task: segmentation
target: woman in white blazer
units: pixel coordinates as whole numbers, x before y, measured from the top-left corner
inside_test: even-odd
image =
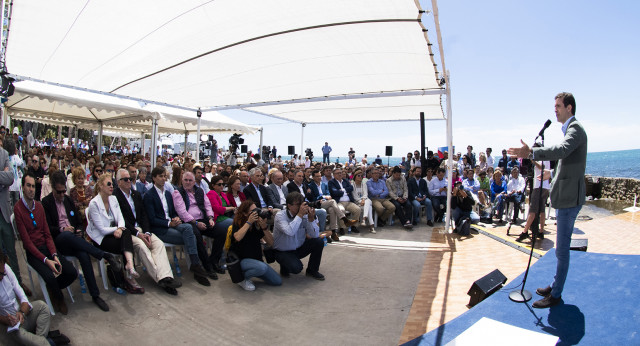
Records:
[[[112,181],[111,174],[102,174],[96,183],[94,189],[94,197],[90,202],[86,212],[88,225],[86,231],[93,241],[103,250],[112,253],[123,253],[126,261],[125,268],[125,280],[129,287],[125,288],[131,293],[144,293],[144,289],[134,280],[140,276],[134,268],[133,255],[133,245],[130,231],[125,226],[125,222],[116,197],[112,195],[114,187]]]
[[[363,181],[363,176],[364,174],[362,170],[358,168],[354,173],[353,177],[354,177],[353,181],[351,182],[353,186],[352,196],[356,202],[362,209],[362,220],[361,225],[366,227],[366,220],[369,219],[369,227],[371,233],[375,233],[372,207],[372,203],[368,196],[366,181]]]

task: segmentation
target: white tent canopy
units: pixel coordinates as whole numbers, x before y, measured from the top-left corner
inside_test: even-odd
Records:
[[[424,13],[418,0],[327,0],[323,1],[255,0],[238,1],[230,0],[124,0],[102,1],[71,0],[63,1],[30,0],[12,2],[6,56],[6,69],[10,74],[184,107],[194,112],[199,108],[205,113],[227,109],[241,109],[301,123],[373,121],[418,120],[422,111],[427,119],[446,119],[448,124],[447,142],[451,148],[451,103],[448,77],[439,75],[422,17]],[[434,21],[438,34],[438,43],[443,70],[444,60],[438,20],[436,0],[431,0]],[[447,94],[447,114],[445,118],[441,100]],[[440,81],[442,76],[447,79],[446,88]]]
[[[158,123],[158,132],[163,133],[197,132],[197,123],[196,112],[187,110],[152,104],[146,104],[133,100],[112,96],[31,81],[15,82],[15,92],[5,104],[8,114],[15,119],[21,119],[40,122],[54,125],[73,126],[89,129],[98,129],[98,124],[102,123],[105,128],[130,132],[150,132],[152,119],[156,119]],[[210,112],[202,115],[200,131],[204,133],[224,132],[255,133],[259,128],[246,125],[240,122],[233,120],[218,112]]]
[[[302,122],[332,122],[374,120],[418,120],[420,110],[429,118],[444,119],[440,98],[444,90],[438,83],[438,75],[421,18],[421,8],[417,0],[301,1],[270,0],[253,1],[155,0],[92,2],[77,0],[54,2],[33,0],[13,3],[7,54],[7,69],[12,74],[91,89],[203,110],[244,109]],[[362,97],[375,99],[366,102]]]

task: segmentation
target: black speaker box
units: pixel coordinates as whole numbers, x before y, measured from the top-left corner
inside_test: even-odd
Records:
[[[241,145],[241,153],[247,153],[248,151],[248,145]]]
[[[295,153],[295,146],[288,146],[288,155],[294,155]]]
[[[385,156],[392,156],[393,154],[392,155],[393,147],[391,146],[386,146]]]
[[[492,294],[500,289],[506,282],[507,278],[497,269],[479,279],[474,282],[467,294],[470,296],[469,306],[473,307],[474,306]]]
[[[588,243],[588,239],[572,239],[570,245],[570,250],[581,251],[587,252]]]

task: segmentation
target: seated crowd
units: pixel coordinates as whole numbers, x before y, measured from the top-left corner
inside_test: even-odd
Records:
[[[226,272],[226,251],[238,258],[243,277],[239,284],[245,290],[256,290],[252,279],[258,278],[270,285],[282,285],[282,279],[303,271],[302,258],[309,256],[306,275],[317,280],[325,280],[319,269],[325,243],[337,241],[348,232],[360,233],[358,226],[367,228],[370,233],[386,226],[393,215],[407,231],[420,223],[422,207],[428,227],[442,221],[446,212],[448,184],[452,186],[452,218],[456,224],[465,219],[476,223],[492,209],[501,220],[505,203],[515,203],[514,221],[524,200],[525,180],[520,174],[522,163],[507,160],[505,152],[494,172],[490,148],[477,159],[470,146],[466,155],[455,155],[453,168],[430,151],[422,161],[419,152],[409,153],[400,165],[394,167],[355,161],[355,152],[348,163],[334,165],[307,160],[289,163],[275,158],[269,162],[253,158],[245,164],[208,163],[202,166],[187,156],[158,156],[154,169],[146,156],[132,154],[118,157],[114,154],[91,155],[73,150],[31,148],[24,151],[31,164],[19,178],[10,171],[10,161],[18,158],[21,151],[13,140],[0,135],[7,150],[0,150],[0,164],[7,168],[0,175],[0,185],[10,188],[18,178],[18,193],[12,205],[1,203],[0,231],[6,232],[12,207],[29,264],[45,281],[55,310],[65,315],[68,310],[62,291],[78,277],[78,270],[64,256],[74,256],[80,263],[91,298],[102,311],[110,310],[97,288],[91,257],[108,262],[111,270],[123,276],[123,289],[132,294],[143,294],[146,290],[136,281],[140,276],[134,265],[135,257],[155,283],[169,294],[177,295],[182,282],[174,277],[165,246],[183,246],[189,268],[198,284],[206,286]],[[0,308],[0,321],[11,326],[28,318],[27,309],[43,315],[41,304],[29,304],[30,291],[22,282],[13,244],[3,236],[1,244],[8,256],[0,252],[0,265],[10,277],[0,282],[15,293],[9,297],[0,296],[12,309]],[[27,322],[23,326],[30,336],[13,335],[18,340],[34,337],[68,343],[59,332],[44,334]],[[263,261],[263,248],[269,248],[280,267],[279,274]],[[449,168],[454,174],[451,183],[445,177]],[[473,210],[474,203],[479,205],[480,215]],[[1,195],[15,190],[0,189]]]

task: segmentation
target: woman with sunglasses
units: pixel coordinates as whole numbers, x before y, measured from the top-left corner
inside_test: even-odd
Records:
[[[368,197],[368,191],[366,183],[363,179],[364,175],[362,169],[357,169],[354,173],[352,182],[353,188],[352,195],[357,204],[362,210],[362,217],[361,226],[366,226],[366,220],[370,221],[369,222],[369,226],[370,232],[375,234],[372,205],[371,201]]]
[[[233,218],[236,208],[231,205],[227,198],[226,192],[225,194],[223,190],[224,186],[223,178],[219,175],[215,175],[210,182],[210,190],[207,194],[211,204],[212,209],[214,213],[214,220],[215,224],[214,229],[215,233],[222,231],[227,232],[228,228],[233,223]]]
[[[144,289],[134,280],[140,276],[135,270],[133,260],[133,245],[130,230],[125,227],[125,221],[122,215],[119,204],[116,197],[112,195],[114,187],[111,174],[103,174],[98,179],[94,188],[94,197],[90,202],[86,212],[88,224],[86,231],[89,236],[97,245],[102,250],[112,253],[120,253],[124,254],[125,260],[125,288],[129,293],[136,294],[140,294],[144,293]]]
[[[97,162],[93,167],[90,178],[89,179],[89,187],[93,190],[95,184],[98,180],[99,176],[102,175],[103,171],[103,167],[101,163]]]

